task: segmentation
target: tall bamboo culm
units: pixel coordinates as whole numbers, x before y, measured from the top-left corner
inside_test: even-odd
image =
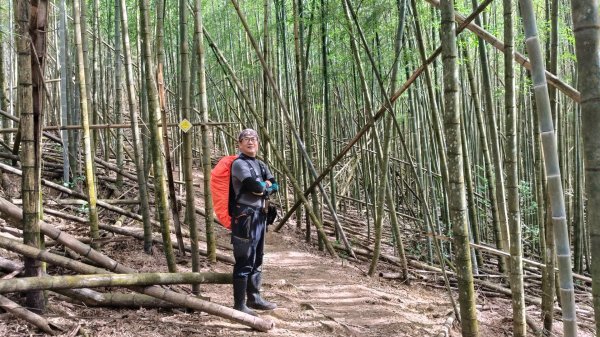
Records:
[[[444,120],[447,144],[449,175],[449,188],[448,192],[451,224],[455,235],[454,242],[457,271],[462,333],[462,337],[473,337],[478,336],[478,325],[475,304],[475,298],[472,268],[470,256],[470,247],[467,220],[467,214],[462,151],[460,130],[461,126],[460,117],[461,111],[458,98],[459,89],[458,66],[457,61],[458,55],[456,39],[456,29],[454,9],[452,0],[441,0],[440,4],[441,14],[441,25],[440,34],[442,53],[444,96],[444,103],[445,107]]]
[[[121,2],[121,14],[122,30],[121,28],[125,60],[125,65],[129,108],[133,141],[134,160],[139,190],[140,209],[143,221],[144,237],[144,251],[149,255],[152,250],[152,228],[149,205],[149,198],[146,180],[144,176],[143,157],[142,152],[143,148],[138,119],[139,117],[139,110],[138,103],[136,96],[135,82],[132,65],[128,26],[128,17],[127,13],[126,0],[117,0]]]
[[[83,129],[84,150],[85,162],[85,170],[88,200],[89,206],[88,213],[90,225],[90,237],[93,241],[99,238],[97,203],[97,198],[95,184],[95,177],[93,167],[91,136],[89,125],[88,102],[87,98],[88,94],[86,85],[85,64],[84,54],[82,44],[82,28],[80,24],[80,0],[74,0],[75,43],[77,51],[78,76],[80,100],[81,117]],[[98,247],[93,242],[92,247]]]
[[[142,32],[143,54],[145,69],[145,80],[144,84],[146,88],[149,110],[150,129],[152,142],[151,147],[156,199],[155,203],[158,210],[160,224],[163,241],[163,247],[169,271],[176,272],[175,256],[171,245],[170,226],[168,213],[166,184],[164,176],[164,168],[160,142],[160,133],[158,129],[158,117],[160,113],[160,108],[158,102],[158,92],[156,83],[153,78],[154,70],[154,63],[152,56],[150,41],[149,14],[148,0],[139,0],[141,24]]]
[[[590,236],[590,242],[592,261],[592,288],[596,327],[596,332],[600,331],[600,225],[598,221],[600,217],[600,156],[598,150],[600,146],[600,139],[597,135],[600,124],[600,31],[599,4],[598,0],[572,0],[571,5],[575,37],[576,53],[579,76],[578,86],[581,93],[581,105],[583,141],[587,205],[587,220]]]
[[[36,130],[34,112],[33,83],[33,59],[32,50],[33,46],[29,32],[30,20],[30,5],[28,0],[15,0],[16,43],[18,54],[18,78],[17,99],[18,105],[17,109],[20,115],[21,143],[20,159],[23,169],[21,184],[23,203],[23,243],[36,248],[40,248],[39,210],[39,198],[40,186],[38,166],[40,161],[37,155],[40,143],[38,138],[36,143],[35,130]],[[45,311],[43,292],[38,291],[27,292],[26,301],[27,306],[38,312]],[[31,258],[26,258],[24,262],[26,276],[42,276],[42,270],[40,262]]]
[[[513,60],[514,56],[513,0],[503,0],[504,28],[504,85],[505,89],[504,102],[504,108],[506,119],[506,124],[505,167],[507,176],[506,181],[508,221],[510,237],[510,261],[508,265],[510,285],[512,296],[513,322],[513,336],[518,337],[526,337],[525,306],[523,276],[523,265],[522,258],[523,254],[519,189],[519,172],[518,168],[519,150],[517,139],[517,110],[515,106],[515,84]]]
[[[544,61],[537,33],[536,20],[531,0],[519,0],[525,30],[526,46],[532,67],[531,72],[537,107],[539,115],[539,125],[541,133],[542,145],[547,176],[550,205],[554,227],[557,260],[558,264],[564,335],[566,337],[577,337],[577,331],[573,277],[571,266],[571,258],[563,189],[556,144],[557,144],[550,108],[550,103],[545,75]]]
[[[216,263],[216,239],[213,221],[214,220],[212,204],[212,196],[210,188],[210,173],[211,166],[210,155],[211,157],[209,139],[210,131],[208,126],[204,124],[201,128],[202,163],[204,190],[205,214],[206,239],[209,262]],[[196,56],[198,60],[198,85],[200,97],[200,112],[203,123],[209,122],[208,105],[208,101],[206,89],[205,53],[203,29],[202,10],[201,0],[196,0],[194,7],[194,19],[196,42]],[[191,150],[190,152],[190,160],[191,158]]]

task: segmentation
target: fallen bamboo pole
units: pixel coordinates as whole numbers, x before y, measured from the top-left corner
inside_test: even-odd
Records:
[[[99,223],[99,229],[105,230],[115,234],[129,236],[142,241],[144,240],[143,231],[128,227],[118,227]],[[51,209],[46,209],[45,213],[68,220],[84,224],[88,224],[87,219],[68,214]],[[230,255],[217,251],[217,260],[225,263],[234,264],[235,262],[234,258]],[[154,243],[163,244],[162,236],[152,234],[152,240]],[[201,255],[206,256],[208,253],[206,249],[199,247],[198,250]],[[187,244],[185,246],[186,251],[191,252],[191,246]],[[172,242],[173,247],[177,249],[177,244]]]
[[[126,129],[131,128],[131,124],[96,124],[88,126],[91,130],[110,129]],[[49,131],[77,130],[83,129],[81,125],[68,125],[64,126],[47,126],[42,129],[46,132]],[[210,122],[206,123],[200,122],[196,122],[194,123],[190,123],[194,126],[200,126],[204,125],[211,126],[219,126],[231,124],[237,124],[237,122]],[[5,133],[13,133],[17,132],[18,128],[4,128],[0,130],[0,134]],[[175,127],[179,126],[179,123],[168,123],[167,126],[170,127]],[[18,123],[20,122],[18,118],[12,120]],[[158,127],[162,127],[162,124],[159,123]],[[54,136],[53,140],[58,138]]]
[[[147,273],[125,274],[105,274],[83,275],[52,276],[36,277],[28,277],[6,280],[0,280],[0,293],[21,292],[36,290],[51,290],[89,288],[110,287],[144,286],[155,285],[190,284],[232,284],[232,273],[208,273],[184,272],[182,273]]]
[[[130,287],[131,289],[160,299],[178,304],[195,310],[199,310],[249,326],[260,331],[267,331],[273,328],[273,322],[249,315],[233,309],[203,300],[193,296],[188,296],[156,286],[144,287]],[[40,231],[45,235],[71,249],[84,257],[93,261],[102,266],[111,272],[122,273],[136,273],[133,269],[125,266],[93,249],[89,246],[78,241],[71,235],[51,226],[43,221],[39,221]],[[41,251],[33,247],[23,245],[12,240],[0,237],[0,242],[8,243],[15,247],[21,247],[21,254],[29,253],[32,258],[41,259],[53,254],[47,252]],[[22,217],[22,210],[0,197],[0,213],[11,218],[19,224]],[[76,261],[72,261],[67,265],[75,265],[82,266],[82,273],[89,274],[103,274],[107,272],[101,268],[92,267]]]
[[[240,311],[203,300],[194,296],[186,295],[157,286],[138,287],[134,286],[128,286],[127,288],[167,301],[189,308],[202,311],[249,326],[260,331],[269,331],[273,326],[273,322],[257,317],[246,314]],[[6,238],[0,236],[0,247],[20,254],[25,256],[73,270],[81,273],[90,274],[105,274],[106,270],[86,264],[26,245],[14,240]],[[55,239],[60,239],[64,245],[93,260],[90,256],[94,256],[96,262],[102,264],[109,260],[112,261],[108,266],[110,270],[122,270],[126,272],[134,272],[134,270],[124,266],[109,258],[95,251],[90,247],[81,243],[73,245],[72,238],[69,234],[55,230],[61,233]],[[45,229],[48,230],[49,225],[44,224]],[[40,228],[43,224],[40,220]]]
[[[88,306],[120,308],[181,308],[182,306],[140,293],[103,293],[90,289],[85,288],[81,289],[72,289],[56,290],[54,291],[60,299],[73,303],[82,303]]]
[[[98,200],[97,202],[97,206],[107,209],[119,214],[124,215],[139,221],[143,221],[141,215],[130,212],[123,209],[114,205]],[[74,197],[82,199],[87,201],[87,197],[83,194],[70,189],[63,186],[59,184],[49,181],[45,179],[42,179],[42,184],[49,187]],[[11,173],[16,174],[20,176],[22,175],[22,171],[9,165],[3,164],[5,163],[0,163],[0,170]],[[153,221],[154,224],[159,225],[157,221]]]
[[[117,307],[118,308],[138,308],[142,307],[147,308],[169,308],[182,307],[144,294],[136,293],[104,293],[90,289],[84,288],[82,289],[72,289],[54,290],[54,293],[62,299],[74,303],[80,302],[88,306]],[[23,269],[23,265],[19,263],[0,257],[0,270],[16,273]]]
[[[48,206],[67,205],[83,205],[87,204],[87,201],[80,199],[58,199],[54,200],[50,199],[43,200],[43,204]],[[124,205],[139,205],[139,199],[99,199],[98,201],[104,202],[108,204],[117,205],[119,204]],[[11,199],[11,202],[15,205],[22,205],[23,203],[22,199]]]
[[[17,270],[21,270],[25,267],[21,264],[13,261],[0,256],[0,270],[4,270],[6,271],[13,272]]]
[[[30,311],[22,307],[16,303],[5,297],[0,294],[0,307],[13,315],[26,321],[30,323],[48,334],[52,335],[56,334],[50,327],[46,319],[45,318]]]

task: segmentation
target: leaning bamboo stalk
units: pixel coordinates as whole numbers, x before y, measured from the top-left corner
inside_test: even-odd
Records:
[[[144,240],[143,233],[135,229],[124,227],[118,227],[107,225],[100,224],[100,229],[112,232],[113,233],[130,236],[139,240]],[[227,263],[234,264],[235,262],[232,256],[217,251],[216,256],[217,260],[223,262]],[[153,235],[152,238],[153,242],[156,243],[163,244],[162,238],[158,235]],[[203,248],[198,247],[197,252],[202,255],[208,256],[208,250]],[[186,251],[192,253],[191,245],[186,244],[185,247]],[[172,243],[173,247],[176,248],[176,243]]]
[[[48,206],[73,205],[85,205],[87,202],[81,199],[58,199],[54,200],[46,199],[43,201],[43,205]],[[115,205],[119,204],[126,205],[139,205],[139,199],[100,199],[98,200],[106,203]],[[11,199],[11,202],[16,205],[22,205],[24,200],[20,199]]]
[[[241,11],[237,0],[230,0],[234,7],[251,43],[255,52],[258,57],[264,72],[272,88],[288,125],[298,145],[298,147],[305,161],[309,173],[314,180],[318,177],[317,173],[313,163],[299,134],[295,127],[290,113],[273,78],[272,72],[266,63],[265,59],[261,52],[257,43],[252,34],[244,15]],[[319,189],[322,197],[333,216],[337,230],[348,252],[351,256],[355,257],[351,247],[345,235],[334,208],[328,195],[321,183],[316,183]],[[333,255],[336,254],[325,240],[328,251]],[[266,126],[261,132],[266,133]]]
[[[290,181],[293,187],[299,194],[300,201],[298,202],[304,204],[311,219],[317,229],[318,233],[323,240],[329,253],[333,256],[337,256],[335,250],[331,245],[323,229],[321,221],[319,220],[305,196],[301,194],[301,189],[299,183],[284,162],[282,156],[273,142],[262,121],[259,117],[240,81],[231,67],[219,49],[214,43],[206,29],[204,29],[203,33],[216,56],[219,63],[230,76],[235,85],[238,89],[245,102],[246,102],[249,110],[253,115],[259,124],[262,135],[265,140],[265,142],[271,144],[271,149],[279,162],[282,163],[282,169]]]
[[[129,287],[133,290],[192,309],[203,311],[221,317],[226,318],[251,327],[260,331],[269,331],[273,326],[272,322],[261,318],[252,316],[236,310],[203,300],[195,297],[182,294],[156,286],[151,286],[147,287]],[[86,264],[28,246],[7,238],[0,237],[0,247],[20,254],[82,273],[89,274],[105,274],[106,270]],[[106,256],[97,252],[87,245],[79,244],[68,234],[49,227],[49,225],[44,225],[44,229],[50,232],[55,231],[60,232],[60,237],[54,238],[60,240],[64,245],[74,250],[78,253],[89,258],[112,271],[121,272],[136,272],[132,269],[124,266]]]
[[[304,196],[308,196],[311,192],[329,173],[346,155],[365,134],[375,125],[374,122],[380,119],[388,109],[388,102],[381,106],[373,116],[373,119],[368,121],[355,135],[353,138],[348,141],[344,147],[336,156],[332,161],[328,163],[319,176],[315,178],[308,188],[304,192]],[[438,47],[426,61],[417,68],[405,82],[388,100],[393,103],[410,87],[423,72],[427,66],[433,62],[441,52],[441,47]],[[486,5],[492,0],[486,0],[477,10],[467,17],[461,25],[456,30],[457,34],[461,32],[467,25],[470,22],[485,9]],[[294,212],[300,205],[302,201],[298,201],[288,210],[286,215],[281,219],[279,224],[273,229],[278,232]]]
[[[579,91],[578,91],[563,81],[555,75],[549,72],[544,70],[544,74],[547,81],[550,84],[577,103],[581,102],[581,97]],[[465,27],[503,53],[505,46],[501,41],[479,26],[473,23],[468,23]],[[532,70],[532,65],[531,61],[521,54],[515,51],[514,56],[515,61],[528,70]],[[459,13],[455,13],[456,21],[462,25],[469,20]],[[439,0],[425,0],[435,7],[439,8]]]
[[[52,290],[69,289],[111,287],[145,286],[154,285],[189,284],[228,284],[232,283],[232,273],[212,273],[184,272],[182,273],[147,273],[125,274],[105,274],[83,275],[54,276],[36,277],[28,277],[6,280],[0,280],[0,293],[18,292],[22,292],[34,290]]]
[[[10,313],[19,318],[23,319],[28,322],[32,324],[48,334],[52,335],[56,334],[50,327],[46,319],[45,318],[30,311],[20,306],[20,305],[1,295],[0,296],[0,307]]]
[[[139,221],[143,221],[142,216],[125,210],[121,208],[101,200],[97,200],[97,206],[110,210],[121,215],[125,215],[131,218]],[[42,184],[49,187],[72,196],[79,198],[83,200],[87,200],[87,198],[84,194],[74,191],[59,184],[50,181],[42,178]],[[22,171],[18,169],[0,162],[0,170],[14,174],[21,175]],[[157,224],[159,223],[153,220],[152,224]]]

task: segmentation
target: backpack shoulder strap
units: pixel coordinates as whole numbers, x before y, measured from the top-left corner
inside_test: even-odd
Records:
[[[232,167],[233,165],[234,161],[239,159],[243,161],[247,164],[250,171],[253,179],[256,179],[258,176],[255,169],[254,168],[250,162],[250,161],[242,157],[238,156],[232,163]],[[235,195],[234,202],[234,206],[238,202],[240,197],[241,197],[242,192],[241,190],[239,194],[235,194],[235,192],[233,189],[232,178],[233,180],[233,175],[231,175],[230,180],[230,195]],[[262,162],[258,161],[258,163],[261,169],[261,177],[264,181],[266,177],[266,170],[263,165]]]
[[[250,161],[244,158],[238,157],[239,159],[243,160],[247,164],[250,171],[252,175],[253,179],[256,179],[258,176],[254,168],[251,164]],[[261,161],[257,160],[257,162],[260,168],[261,172],[260,178],[261,177],[263,181],[266,180],[266,170],[263,163]]]

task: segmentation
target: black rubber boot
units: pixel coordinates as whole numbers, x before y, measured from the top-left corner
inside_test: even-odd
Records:
[[[260,296],[260,291],[262,276],[261,272],[257,272],[249,276],[247,288],[248,301],[247,303],[248,307],[255,309],[262,310],[272,310],[278,307],[276,304],[265,300]]]
[[[234,304],[234,309],[245,313],[254,316],[258,316],[253,310],[249,309],[246,305],[246,298],[247,278],[242,278],[238,279],[233,279]]]

